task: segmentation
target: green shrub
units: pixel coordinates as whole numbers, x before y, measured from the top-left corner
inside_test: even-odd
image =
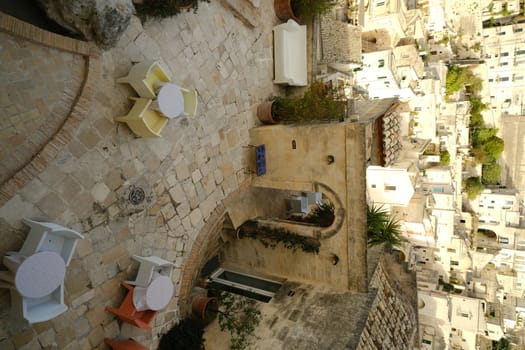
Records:
[[[368,237],[367,244],[370,246],[381,245],[379,244],[387,243],[393,246],[399,246],[401,243],[401,227],[399,221],[391,217],[386,209],[381,206],[378,207],[374,206],[367,206],[367,233]]]
[[[204,324],[199,320],[191,318],[188,318],[181,321],[162,336],[159,343],[158,350],[203,350],[203,342]]]
[[[322,15],[328,13],[334,5],[334,2],[330,0],[293,0],[291,3],[294,14],[298,17],[302,19],[307,20],[311,19],[317,15]]]
[[[246,348],[251,342],[253,334],[261,319],[261,313],[257,307],[257,303],[255,300],[223,291],[220,293],[219,300],[221,306],[218,312],[218,320],[221,331],[226,331],[230,332],[231,338],[230,350],[241,350]]]
[[[479,177],[469,177],[465,182],[465,191],[467,194],[469,200],[473,200],[474,199],[481,194],[484,189],[484,187]]]
[[[335,217],[334,214],[334,205],[329,201],[325,201],[317,204],[312,210],[310,214],[303,221],[313,224],[318,225],[321,227],[326,227],[330,226],[333,222]]]
[[[445,165],[449,165],[450,163],[450,154],[447,150],[440,152],[440,160],[441,164]]]
[[[485,184],[495,184],[499,183],[501,172],[501,168],[499,164],[495,162],[491,162],[489,163],[483,164],[482,169],[482,182]]]
[[[339,121],[346,116],[346,99],[343,94],[343,90],[321,82],[314,82],[308,88],[301,97],[273,97],[275,102],[272,107],[272,115],[275,120],[284,123],[326,122],[331,121]]]

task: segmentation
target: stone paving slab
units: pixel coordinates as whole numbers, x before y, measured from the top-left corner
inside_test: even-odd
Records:
[[[258,27],[248,26],[218,2],[201,3],[197,14],[183,13],[174,18],[142,24],[135,17],[116,47],[101,54],[102,71],[85,119],[79,123],[73,137],[41,173],[26,185],[0,209],[0,227],[2,231],[1,253],[20,249],[28,229],[20,222],[23,217],[46,218],[79,231],[87,237],[78,244],[77,253],[67,271],[65,300],[70,309],[54,320],[31,326],[13,320],[9,313],[9,296],[6,290],[0,290],[0,349],[105,349],[102,338],[132,335],[152,349],[156,347],[158,337],[180,317],[179,300],[182,270],[198,234],[214,216],[215,209],[247,179],[243,169],[249,166],[250,150],[242,147],[250,143],[248,130],[257,124],[255,112],[258,103],[282,91],[272,84],[273,72],[271,28],[278,22],[271,2],[262,2],[257,10],[260,15]],[[199,91],[198,115],[170,120],[160,139],[137,139],[125,125],[113,121],[114,117],[126,114],[133,103],[127,99],[135,94],[128,85],[115,83],[116,78],[126,75],[134,62],[159,58],[176,84]],[[119,286],[120,281],[132,278],[139,267],[129,258],[134,254],[159,256],[174,263],[175,295],[165,311],[159,313],[155,320],[153,332],[146,332],[120,325],[112,315],[104,311],[104,306],[118,306],[124,295],[124,289]],[[144,202],[136,204],[129,202],[130,191],[141,187],[145,194]],[[36,64],[44,65],[41,55],[36,55]]]
[[[0,78],[2,82],[0,90],[0,141],[2,145],[0,152],[0,185],[28,162],[46,143],[53,134],[60,128],[68,114],[68,110],[81,87],[84,75],[84,64],[81,56],[31,43],[22,38],[16,38],[4,33],[0,33]]]

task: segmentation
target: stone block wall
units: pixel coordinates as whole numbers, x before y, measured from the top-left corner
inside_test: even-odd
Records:
[[[322,59],[324,62],[329,64],[336,63],[348,64],[361,62],[361,31],[359,27],[337,20],[330,15],[326,15],[321,18],[320,25],[322,55]]]
[[[404,349],[411,349],[417,334],[417,299],[412,295],[407,297],[403,292],[403,287],[409,288],[409,286],[402,286],[400,281],[397,277],[392,276],[392,271],[388,271],[387,265],[392,263],[383,255],[372,277],[370,284],[370,289],[377,288],[377,294],[370,310],[366,324],[361,334],[357,350]]]

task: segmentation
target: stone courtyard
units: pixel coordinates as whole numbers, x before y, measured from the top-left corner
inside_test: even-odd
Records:
[[[226,2],[200,3],[198,13],[186,12],[165,20],[142,23],[135,17],[115,48],[101,53],[93,47],[56,49],[45,35],[39,44],[34,30],[27,30],[25,37],[7,30],[20,25],[1,15],[0,50],[0,141],[2,145],[0,153],[0,227],[2,234],[0,254],[20,249],[29,229],[21,222],[21,218],[42,218],[76,230],[84,235],[66,274],[65,300],[70,310],[50,321],[32,325],[14,321],[10,314],[10,298],[7,290],[0,289],[0,349],[107,349],[102,338],[124,338],[131,336],[152,349],[156,348],[160,335],[181,317],[181,302],[190,290],[198,259],[190,256],[193,248],[205,239],[207,231],[220,216],[226,201],[242,193],[250,182],[251,152],[248,130],[258,124],[255,111],[258,104],[272,95],[283,93],[273,83],[273,62],[271,28],[279,22],[274,13],[272,2],[262,1],[254,7],[255,17],[242,21]],[[128,98],[135,95],[130,86],[116,83],[115,79],[127,74],[132,64],[147,59],[160,59],[175,83],[199,91],[199,104],[196,116],[178,118],[169,122],[159,139],[137,139],[126,125],[114,122],[113,118],[127,113],[133,103]],[[105,306],[118,306],[125,294],[120,282],[134,277],[138,264],[131,259],[132,255],[155,255],[175,263],[173,278],[175,293],[168,307],[155,318],[152,331],[142,331],[120,324],[113,315],[105,311]],[[144,201],[131,202],[133,190],[144,190]]]

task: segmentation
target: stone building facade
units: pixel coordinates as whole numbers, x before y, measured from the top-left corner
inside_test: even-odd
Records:
[[[415,274],[405,273],[400,265],[393,263],[393,255],[382,255],[372,277],[368,288],[376,294],[358,344],[357,350],[402,349],[411,349],[417,339],[417,328],[418,324],[417,313],[417,297],[414,289],[415,279]]]

